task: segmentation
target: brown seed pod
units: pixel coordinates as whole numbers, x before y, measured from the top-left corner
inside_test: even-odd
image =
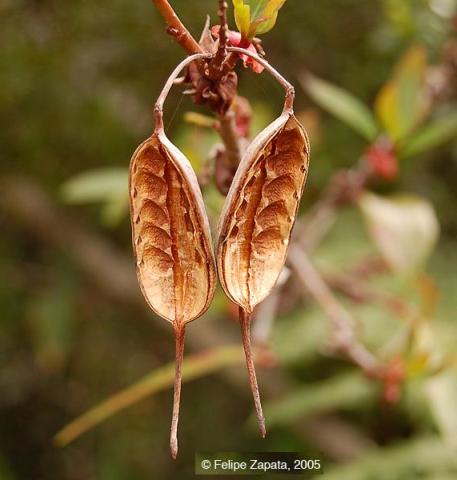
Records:
[[[270,293],[284,265],[289,239],[303,189],[308,168],[309,146],[305,132],[292,113],[284,112],[281,117],[261,132],[248,148],[239,166],[226,200],[220,221],[217,248],[217,261],[220,280],[226,292],[231,299],[249,313]]]
[[[207,309],[213,297],[216,280],[215,265],[211,241],[209,224],[197,178],[188,160],[167,138],[163,128],[162,111],[163,103],[175,79],[183,68],[192,61],[203,58],[208,55],[198,54],[187,58],[173,72],[158,99],[155,108],[155,130],[152,136],[142,143],[135,152],[130,163],[129,184],[133,248],[135,253],[139,285],[148,304],[157,314],[172,323],[176,338],[176,369],[170,445],[173,458],[177,456],[177,431],[181,385],[181,373],[184,345],[185,326],[189,322],[201,316]]]
[[[219,223],[216,254],[219,279],[226,293],[240,308],[240,320],[247,363],[261,434],[265,436],[265,427],[251,351],[250,340],[250,316],[255,306],[267,297],[274,286],[285,263],[289,240],[303,190],[308,170],[310,148],[308,138],[305,131],[293,114],[293,87],[264,60],[244,50],[240,53],[249,54],[265,66],[286,89],[286,100],[282,115],[257,135],[244,154],[227,196]],[[233,51],[241,51],[236,48],[229,48]]]
[[[130,168],[130,194],[133,244],[137,262],[138,279],[144,296],[150,306],[156,313],[176,326],[183,325],[201,316],[209,306],[215,286],[215,277],[209,227],[196,177],[188,161],[178,149],[166,138],[164,132],[156,132],[134,152]]]

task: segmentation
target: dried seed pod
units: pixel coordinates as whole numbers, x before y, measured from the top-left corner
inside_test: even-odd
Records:
[[[196,176],[187,158],[168,140],[163,130],[162,109],[163,103],[176,77],[185,66],[196,59],[205,58],[206,54],[198,54],[188,58],[179,65],[170,77],[156,103],[155,112],[156,127],[153,135],[140,145],[132,157],[129,175],[129,188],[133,246],[136,258],[138,280],[143,294],[150,307],[160,316],[172,323],[176,338],[176,368],[173,411],[170,442],[172,457],[177,458],[177,430],[181,384],[181,369],[183,356],[185,327],[187,323],[199,317],[207,310],[214,294],[216,280],[215,265],[211,241],[209,224]]]
[[[177,327],[201,316],[208,307],[211,300],[215,284],[215,274],[208,221],[196,177],[187,159],[166,137],[163,131],[156,132],[142,144],[133,155],[130,167],[130,195],[133,245],[137,261],[138,279],[145,299],[154,311]]]
[[[229,191],[220,220],[217,249],[217,258],[218,270],[221,283],[228,296],[248,313],[271,292],[284,265],[290,236],[308,170],[309,146],[306,133],[291,111],[286,111],[274,122],[261,132],[251,144],[243,157]]]
[[[252,142],[243,156],[227,196],[219,224],[216,255],[219,278],[226,293],[240,308],[240,320],[247,363],[261,434],[265,436],[265,427],[251,351],[250,340],[250,316],[255,306],[269,294],[276,282],[285,262],[289,240],[307,175],[309,160],[309,142],[305,131],[293,114],[293,87],[264,60],[246,51],[242,51],[264,65],[286,89],[286,100],[282,115],[259,134]],[[237,47],[228,50],[240,51]]]

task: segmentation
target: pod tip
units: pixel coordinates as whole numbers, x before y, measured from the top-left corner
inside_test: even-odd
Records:
[[[263,417],[260,421],[259,419],[259,425],[260,433],[262,438],[265,438],[267,433],[265,424],[265,420]]]
[[[178,450],[178,445],[177,438],[171,438],[170,443],[170,445],[171,455],[174,460],[177,458]]]

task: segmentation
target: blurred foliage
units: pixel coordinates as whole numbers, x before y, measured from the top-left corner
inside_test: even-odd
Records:
[[[62,191],[63,199],[68,203],[74,204],[92,202],[98,202],[103,204],[102,218],[108,224],[118,223],[127,213],[128,199],[128,172],[123,168],[107,168],[103,169],[92,170],[73,177],[62,185]]]
[[[374,243],[392,270],[401,273],[410,273],[421,269],[423,262],[429,257],[435,246],[438,236],[439,225],[433,207],[424,199],[412,196],[397,196],[393,198],[384,198],[371,193],[366,193],[359,199],[359,204],[364,214]]]
[[[374,140],[378,132],[378,128],[376,122],[371,113],[362,102],[344,90],[312,75],[308,74],[302,81],[304,87],[313,100],[362,135],[368,141]]]
[[[426,104],[427,98],[421,87],[423,82],[426,66],[426,55],[424,49],[417,47],[413,47],[401,60],[396,69],[390,81],[383,86],[376,99],[375,106],[376,111],[382,125],[393,141],[399,141],[411,132],[421,121],[426,114],[427,105]]]
[[[58,249],[35,234],[1,205],[0,268],[0,480],[193,478],[194,450],[292,450],[324,458],[325,479],[402,480],[456,478],[457,376],[455,363],[457,291],[457,125],[455,93],[443,102],[433,102],[428,94],[428,70],[442,61],[443,50],[455,34],[456,0],[296,0],[235,2],[250,6],[249,23],[255,22],[259,7],[272,9],[263,25],[263,46],[270,61],[296,85],[298,114],[310,132],[313,158],[302,210],[308,211],[338,169],[355,167],[383,139],[398,162],[398,174],[377,184],[353,207],[343,211],[313,257],[326,279],[349,275],[358,279],[358,294],[372,289],[378,294],[367,303],[339,296],[357,320],[357,331],[363,341],[385,360],[400,359],[407,374],[397,402],[387,404],[382,387],[328,351],[329,325],[321,309],[307,299],[298,301],[295,282],[289,281],[268,339],[274,366],[258,369],[270,430],[267,439],[261,442],[249,420],[253,409],[243,369],[213,363],[203,366],[213,376],[191,375],[183,390],[180,455],[176,463],[170,462],[167,442],[171,395],[161,383],[152,398],[141,401],[63,449],[54,448],[51,437],[69,421],[143,378],[158,379],[174,355],[171,332],[162,329],[150,312],[112,298],[87,277],[71,251]],[[127,168],[131,153],[152,130],[152,105],[165,79],[183,53],[168,36],[150,1],[112,2],[6,0],[0,3],[2,54],[0,58],[0,142],[2,183],[23,174],[41,186],[80,228],[88,228],[112,244],[132,262],[127,207]],[[188,98],[176,93],[169,100],[165,121],[168,134],[201,174],[218,137],[208,125],[208,109],[197,109]],[[189,328],[189,355],[198,355],[200,348],[215,348],[216,356],[240,339],[231,308],[220,290],[208,314]],[[250,99],[254,114],[252,135],[269,122],[281,108],[282,92],[267,76],[240,70],[240,93]],[[192,33],[198,37],[208,13],[216,19],[216,0],[193,2],[174,0],[173,4]],[[223,199],[211,183],[203,189],[210,219],[215,226]],[[359,271],[381,254],[391,268],[365,278]],[[212,325],[219,334],[220,349],[207,334]],[[237,25],[231,10],[230,27]],[[340,454],[344,445],[352,454]]]

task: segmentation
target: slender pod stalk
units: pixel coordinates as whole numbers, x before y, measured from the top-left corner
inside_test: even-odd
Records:
[[[176,67],[168,78],[160,94],[159,95],[155,104],[154,110],[155,130],[158,131],[162,131],[164,127],[163,124],[163,109],[164,103],[170,91],[179,75],[185,67],[195,61],[212,58],[215,55],[211,53],[197,53],[187,57],[180,62]]]
[[[262,65],[285,90],[285,99],[283,112],[288,110],[289,112],[293,110],[293,103],[295,94],[295,90],[292,84],[275,69],[268,61],[261,57],[257,54],[250,51],[246,49],[238,47],[227,47],[226,51],[237,53],[251,57],[254,60]]]
[[[177,325],[175,329],[176,354],[175,367],[174,393],[173,404],[173,408],[170,438],[170,448],[173,459],[176,459],[178,451],[178,446],[177,433],[179,418],[180,402],[182,378],[182,367],[184,351],[185,325]]]
[[[239,316],[242,338],[243,345],[251,390],[253,395],[254,403],[260,432],[263,439],[266,435],[266,431],[265,420],[261,404],[259,391],[255,368],[252,353],[250,328],[251,322],[251,315],[245,311],[242,307],[239,307]]]

